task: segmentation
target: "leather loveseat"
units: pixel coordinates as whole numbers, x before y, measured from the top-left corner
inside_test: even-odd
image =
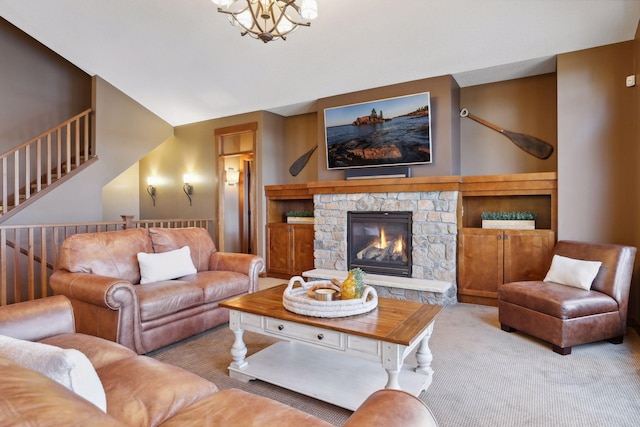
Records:
[[[58,268],[50,277],[50,285],[54,292],[69,297],[74,309],[77,331],[120,343],[141,355],[222,324],[228,321],[228,310],[218,306],[219,301],[257,290],[259,273],[264,267],[263,258],[254,255],[218,252],[208,232],[201,228],[141,228],[120,231],[76,234],[65,239],[61,246]],[[175,258],[187,245],[192,263],[184,271],[194,274],[167,278],[157,273],[166,269],[175,271],[186,258]],[[143,271],[137,254],[145,254],[145,260],[163,253],[164,258],[148,263],[147,272]],[[141,284],[141,279],[148,276],[151,282]]]
[[[5,357],[0,349],[0,425],[5,426],[200,426],[331,426],[329,424],[308,414],[278,402],[237,389],[218,390],[215,384],[185,370],[136,353],[122,345],[93,336],[76,333],[74,327],[74,313],[69,300],[62,295],[0,307],[0,335],[14,338],[29,344],[38,342],[66,352],[79,351],[86,356],[99,378],[97,382],[106,397],[106,412],[45,374],[24,367],[22,363]],[[395,390],[381,390],[371,395],[347,421],[345,426],[437,426],[436,422],[428,408],[418,399],[407,393]]]

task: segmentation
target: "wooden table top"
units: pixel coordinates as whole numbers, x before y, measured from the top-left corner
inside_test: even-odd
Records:
[[[240,296],[221,302],[220,306],[244,312],[270,317],[347,333],[408,346],[412,344],[422,331],[428,327],[443,307],[409,301],[384,298],[379,298],[377,307],[368,313],[340,318],[324,318],[301,315],[289,311],[284,308],[282,303],[283,293],[287,286],[284,284],[253,293]]]

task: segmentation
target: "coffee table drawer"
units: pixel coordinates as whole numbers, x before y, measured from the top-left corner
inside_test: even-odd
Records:
[[[344,335],[339,332],[286,321],[270,318],[266,318],[265,330],[271,333],[297,340],[315,344],[326,347],[344,349]]]

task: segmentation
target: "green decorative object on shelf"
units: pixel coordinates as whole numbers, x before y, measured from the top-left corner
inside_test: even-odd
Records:
[[[484,220],[535,220],[537,216],[536,212],[524,211],[514,211],[510,212],[500,211],[495,212],[482,212],[480,217]]]
[[[525,211],[517,211],[509,212],[500,211],[496,212],[481,212],[482,224],[482,228],[491,229],[535,229],[535,222],[537,215],[535,212]]]
[[[290,211],[286,213],[287,218],[288,217],[314,217],[314,212],[312,211]]]
[[[287,223],[298,224],[314,224],[314,215],[313,211],[290,211],[286,213]]]

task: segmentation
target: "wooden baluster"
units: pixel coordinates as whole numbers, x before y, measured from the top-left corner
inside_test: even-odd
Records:
[[[2,160],[2,215],[6,214],[8,209],[8,186],[7,182],[8,174],[7,170],[8,166],[8,162],[7,157],[3,157]]]
[[[62,143],[61,138],[62,130],[60,127],[57,131],[57,179],[61,179],[62,161]]]
[[[13,249],[14,253],[14,261],[13,272],[14,276],[13,278],[14,298],[14,302],[21,302],[22,298],[20,283],[19,276],[20,278],[20,266],[19,262],[20,250],[21,246],[20,245],[20,229],[18,228],[14,230],[14,245]]]
[[[71,155],[71,124],[67,122],[66,129],[66,163],[65,174],[71,172],[72,168]]]
[[[4,306],[7,305],[7,263],[6,238],[7,230],[1,228],[0,233],[0,294],[0,306]]]
[[[36,193],[41,191],[42,187],[41,183],[42,171],[42,163],[41,165],[42,157],[42,138],[39,138],[36,143]]]
[[[40,293],[42,297],[48,296],[48,289],[47,285],[48,281],[48,248],[47,229],[44,227],[40,227],[40,240],[41,244],[40,257],[41,261],[40,266],[40,284],[41,288]],[[55,269],[55,263],[54,266]]]
[[[14,203],[13,205],[14,207],[19,205],[19,184],[20,186],[19,173],[20,168],[19,161],[19,151],[14,152]]]
[[[35,274],[34,251],[34,229],[30,227],[27,231],[28,231],[27,261],[27,284],[28,300],[35,300],[35,279],[34,274]]]
[[[46,166],[47,176],[46,180],[47,186],[50,186],[52,181],[52,170],[51,141],[52,135],[50,132],[47,136],[47,144],[46,151],[47,155]]]
[[[24,177],[25,195],[25,201],[30,198],[31,189],[30,186],[31,179],[30,175],[31,167],[31,157],[30,144],[25,147],[25,160],[24,173],[25,179]]]

